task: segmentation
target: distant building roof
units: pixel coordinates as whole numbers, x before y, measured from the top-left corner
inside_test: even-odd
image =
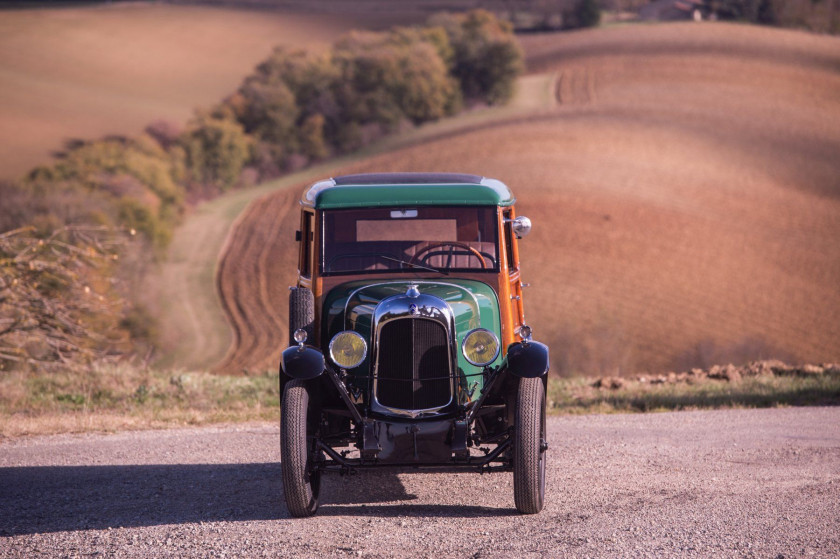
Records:
[[[341,176],[317,182],[304,191],[301,201],[303,205],[320,209],[364,207],[443,205],[459,205],[470,206],[483,205],[510,206],[516,201],[509,188],[500,181],[475,175],[450,173],[376,173]]]

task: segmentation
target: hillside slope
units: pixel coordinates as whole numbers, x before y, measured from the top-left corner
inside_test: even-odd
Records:
[[[339,172],[442,170],[481,174],[505,180],[517,193],[519,212],[534,219],[534,232],[522,244],[524,278],[534,286],[527,292],[526,313],[537,337],[552,345],[554,369],[561,372],[610,373],[668,370],[762,357],[829,362],[840,357],[840,292],[840,157],[840,40],[792,32],[727,25],[674,25],[617,29],[532,37],[525,42],[532,68],[556,72],[556,109],[369,158]],[[268,338],[257,344],[240,336],[227,361],[237,367],[275,366],[278,349],[284,344],[285,289],[291,280],[294,243],[282,239],[256,252],[238,248],[272,235],[276,220],[296,197],[282,191],[252,206],[231,235],[218,280],[228,308],[238,309],[234,322]]]
[[[134,135],[154,120],[167,119],[178,125],[184,124],[196,107],[210,106],[235,90],[245,75],[278,45],[323,49],[345,28],[346,22],[330,15],[254,11],[142,2],[91,6],[0,10],[0,159],[0,179],[16,178],[34,166],[48,162],[50,152],[61,149],[67,138],[92,138],[108,134]]]

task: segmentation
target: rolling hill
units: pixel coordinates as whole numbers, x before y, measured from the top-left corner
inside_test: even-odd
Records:
[[[36,165],[49,162],[50,153],[60,149],[69,138],[94,138],[104,135],[135,135],[154,120],[169,120],[180,127],[192,114],[195,108],[210,106],[235,90],[244,76],[278,44],[316,49],[326,47],[346,28],[347,18],[322,14],[245,10],[141,2],[68,7],[0,10],[0,161],[0,179],[14,179]]]
[[[840,39],[795,32],[724,24],[668,24],[525,37],[529,68],[553,76],[554,107],[443,134],[350,164],[331,173],[433,170],[467,172],[500,178],[517,193],[519,213],[533,218],[535,231],[522,243],[524,280],[532,284],[524,304],[536,337],[551,345],[553,370],[562,373],[608,374],[669,370],[771,357],[817,362],[840,359],[840,149]],[[237,335],[219,370],[274,367],[285,340],[286,287],[294,281],[293,218],[301,183],[265,196],[247,209],[229,235],[216,280]]]

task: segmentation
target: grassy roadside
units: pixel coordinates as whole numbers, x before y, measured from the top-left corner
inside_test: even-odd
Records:
[[[553,412],[567,415],[674,411],[708,409],[755,408],[819,405],[840,405],[840,372],[836,368],[833,372],[804,376],[779,376],[773,375],[750,377],[735,381],[709,379],[693,383],[656,383],[632,381],[615,388],[596,386],[597,382],[590,378],[552,379],[549,384],[548,403]]]
[[[90,432],[101,432],[257,421],[278,421],[280,407],[277,372],[252,373],[248,376],[225,376],[199,372],[150,370],[128,365],[101,365],[78,371],[64,371],[35,376],[11,372],[0,377],[0,441],[21,436]],[[550,378],[548,394],[549,412],[555,415],[650,412],[680,410],[775,407],[813,405],[840,405],[840,367],[785,367],[755,375],[713,378],[705,374],[634,379]]]
[[[148,369],[126,364],[103,364],[75,370],[64,370],[35,375],[18,372],[7,372],[0,376],[0,441],[12,437],[65,433],[104,432],[237,422],[272,420],[279,418],[278,372],[242,376],[223,376],[200,372],[169,371]]]

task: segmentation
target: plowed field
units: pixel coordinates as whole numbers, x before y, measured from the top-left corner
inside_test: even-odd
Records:
[[[326,48],[348,23],[332,15],[171,5],[151,2],[121,2],[102,5],[0,10],[0,179],[16,178],[36,165],[49,163],[49,153],[60,149],[68,138],[92,138],[109,134],[135,135],[154,120],[165,119],[182,126],[196,108],[210,106],[235,90],[244,76],[278,44],[311,48]]]
[[[522,244],[524,280],[533,286],[526,292],[525,311],[537,338],[551,344],[553,369],[560,372],[619,373],[668,370],[769,356],[817,362],[840,359],[840,43],[838,39],[794,32],[721,24],[674,24],[525,37],[531,69],[555,74],[555,109],[453,134],[356,163],[340,172],[430,170],[467,172],[500,178],[518,194],[518,212],[532,218],[535,230]],[[293,281],[298,189],[280,191],[253,204],[233,229],[219,270],[218,283],[235,330],[236,340],[221,368],[273,367],[286,338],[286,289]]]

